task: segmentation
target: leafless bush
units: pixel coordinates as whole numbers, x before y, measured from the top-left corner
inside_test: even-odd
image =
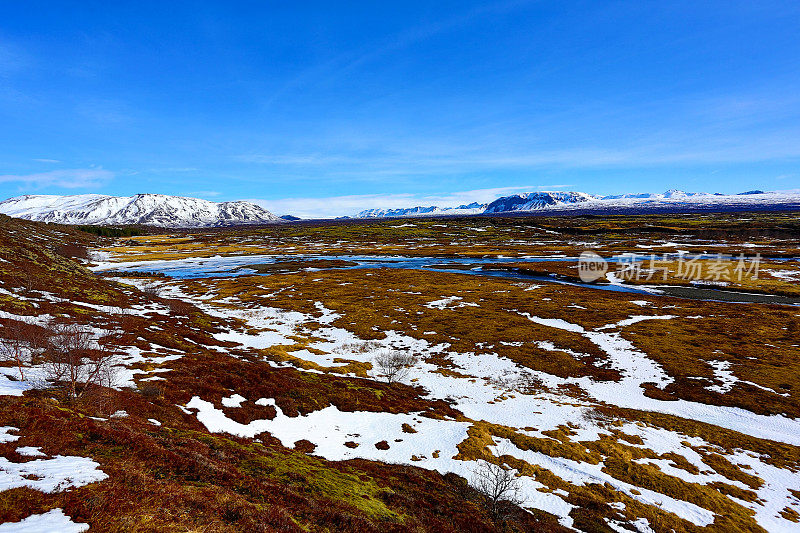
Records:
[[[27,257],[22,257],[15,263],[15,270],[11,273],[11,277],[15,286],[19,287],[25,295],[33,291],[34,287],[36,286],[37,270],[35,263]]]
[[[487,510],[495,520],[505,520],[511,513],[513,509],[525,502],[521,494],[520,482],[513,471],[502,465],[481,461],[474,470],[470,484],[483,498]]]
[[[76,243],[68,243],[60,246],[56,248],[56,252],[60,255],[69,258],[89,260],[90,256],[87,247]]]
[[[613,420],[612,417],[607,414],[602,412],[595,408],[584,410],[583,417],[584,419],[594,424],[608,424]]]
[[[92,383],[85,384],[80,396],[86,404],[90,404],[103,413],[108,414],[115,412],[117,409],[116,395],[113,389],[118,383],[118,378],[117,367],[110,363],[102,366],[101,370],[98,374],[96,380]]]
[[[540,392],[547,389],[541,379],[528,371],[522,371],[520,372],[505,372],[500,375],[489,379],[489,383],[494,387],[511,391],[518,391],[525,394]]]
[[[159,385],[152,383],[146,383],[140,382],[138,385],[138,389],[139,393],[146,397],[151,398],[157,398],[163,396],[163,388]]]
[[[34,354],[45,346],[45,335],[40,327],[24,322],[14,320],[10,320],[2,325],[2,329],[0,329],[0,360],[12,361],[18,366],[21,381],[25,379],[23,366],[31,357]]]
[[[146,295],[152,298],[159,298],[161,293],[160,287],[156,284],[151,282],[143,285],[142,290]]]
[[[389,383],[400,381],[408,376],[412,367],[417,363],[418,359],[413,354],[396,350],[390,350],[379,353],[375,358],[375,365],[379,375]]]
[[[3,338],[0,341],[0,359],[7,361],[13,361],[17,366],[19,370],[21,380],[25,380],[23,368],[23,359],[25,358],[27,345],[23,338],[20,323],[15,320],[3,326],[2,331]]]
[[[363,353],[367,353],[378,349],[382,346],[380,342],[374,341],[357,341],[346,343],[341,345],[338,351],[340,352]]]
[[[190,316],[196,311],[196,307],[192,304],[186,301],[180,299],[174,298],[164,299],[172,314]]]
[[[71,400],[79,398],[91,387],[110,387],[114,385],[115,377],[114,365],[115,355],[109,342],[111,335],[102,335],[96,342],[92,332],[83,325],[71,323],[51,323],[48,328],[50,333],[46,349],[43,354],[46,377],[51,382],[64,384]]]
[[[114,307],[110,314],[115,318],[116,324],[116,330],[115,334],[120,337],[135,331],[136,327],[139,322],[139,320],[130,307],[121,305],[119,305]]]

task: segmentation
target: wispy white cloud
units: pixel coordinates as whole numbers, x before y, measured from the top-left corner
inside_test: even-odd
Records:
[[[422,104],[415,108],[402,97],[355,109],[353,116],[369,116],[369,120],[350,118],[342,122],[332,119],[322,128],[300,135],[261,138],[249,147],[247,140],[239,145],[246,148],[234,160],[263,166],[269,172],[295,180],[376,181],[390,177],[434,179],[439,176],[512,172],[517,176],[539,170],[594,170],[672,168],[687,166],[782,163],[800,158],[800,97],[779,88],[766,88],[759,90],[701,93],[679,97],[672,95],[651,99],[646,104],[590,97],[584,102],[564,102],[557,98],[532,112],[510,106],[504,98],[470,107],[456,115],[445,105],[441,113],[431,112]],[[420,116],[420,120],[404,121],[387,113],[386,109],[405,109],[409,116]]]
[[[18,183],[21,189],[39,189],[47,187],[56,187],[72,189],[97,187],[106,183],[114,177],[113,173],[107,170],[96,168],[88,169],[67,169],[22,175],[14,175],[10,174],[0,175],[0,183]]]
[[[338,216],[353,215],[362,210],[372,208],[401,208],[419,206],[453,207],[474,202],[487,203],[501,196],[538,190],[565,188],[570,185],[545,185],[539,186],[530,185],[526,186],[492,188],[427,195],[406,193],[396,194],[382,194],[350,195],[320,198],[291,198],[274,200],[254,199],[247,200],[257,204],[278,215],[289,214],[303,218],[333,218]]]
[[[43,163],[60,163],[61,161],[56,159],[42,158],[34,158],[33,161]]]
[[[313,139],[313,148],[305,150],[300,146],[281,151],[241,154],[235,157],[236,161],[260,165],[275,173],[299,180],[380,181],[390,177],[448,176],[492,172],[529,172],[545,169],[613,169],[667,167],[677,165],[740,164],[800,158],[800,133],[784,132],[780,135],[764,134],[746,139],[737,135],[720,132],[713,138],[703,138],[698,134],[686,131],[674,135],[665,133],[663,137],[642,139],[637,142],[618,142],[606,145],[551,147],[542,146],[534,139],[519,139],[503,142],[462,139],[444,143],[440,139],[376,138],[368,146],[360,146],[360,140],[330,139]]]

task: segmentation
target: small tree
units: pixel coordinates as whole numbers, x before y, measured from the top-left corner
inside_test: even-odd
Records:
[[[77,323],[54,323],[49,326],[50,332],[49,341],[44,356],[47,380],[65,384],[70,399],[80,398],[86,390],[94,386],[112,386],[114,379],[114,352],[108,342],[110,335],[103,335],[95,342],[93,332]]]
[[[22,321],[10,320],[1,325],[0,332],[0,360],[12,361],[17,365],[21,380],[25,380],[24,365],[36,353],[42,350],[46,344],[47,335],[44,329],[39,326]]]
[[[15,321],[11,321],[3,325],[2,331],[3,338],[0,338],[0,359],[8,361],[14,361],[18,368],[20,375],[20,379],[24,381],[23,360],[26,354],[27,344],[22,323]]]
[[[473,472],[471,484],[475,490],[483,496],[485,506],[494,519],[506,520],[514,508],[525,502],[521,494],[520,482],[514,472],[502,465],[481,461]]]
[[[31,256],[21,256],[15,263],[15,270],[11,272],[11,277],[15,285],[20,288],[23,294],[30,294],[33,290],[36,284],[37,276],[36,266]]]
[[[417,363],[418,359],[410,353],[394,350],[390,350],[379,353],[375,358],[375,363],[377,368],[378,374],[382,377],[389,383],[400,381],[408,376],[413,366]]]

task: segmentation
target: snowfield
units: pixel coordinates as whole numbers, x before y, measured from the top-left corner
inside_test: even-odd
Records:
[[[720,426],[754,436],[800,446],[800,421],[780,416],[760,416],[745,410],[684,401],[662,401],[644,396],[641,384],[650,381],[662,387],[672,381],[657,364],[619,335],[617,329],[646,320],[671,320],[673,315],[635,316],[592,330],[565,320],[526,315],[534,323],[583,335],[606,353],[610,366],[623,372],[621,381],[595,381],[590,378],[562,378],[521,367],[499,354],[452,353],[446,344],[435,345],[391,331],[369,351],[347,353],[349,360],[370,361],[380,350],[406,348],[423,355],[405,381],[424,387],[431,399],[446,399],[471,421],[434,420],[411,413],[344,412],[332,405],[304,416],[288,417],[276,406],[277,417],[241,424],[231,419],[213,403],[196,396],[181,408],[194,415],[210,431],[253,438],[266,431],[291,448],[298,440],[308,440],[317,446],[313,453],[331,460],[359,458],[412,464],[441,472],[453,472],[470,479],[478,463],[455,458],[471,424],[480,421],[510,427],[523,434],[548,439],[547,433],[571,421],[571,442],[592,442],[610,434],[608,423],[591,416],[594,405],[605,404],[661,412]],[[310,320],[322,324],[311,347],[328,352],[329,356],[314,355],[306,349],[291,354],[327,366],[351,343],[364,342],[348,331],[329,325],[338,315],[317,302],[321,317],[265,307],[247,310],[224,308],[195,299],[210,314],[245,320],[249,327],[267,330],[255,335],[230,330],[218,337],[251,348],[262,348],[277,343],[288,344],[300,325]],[[495,454],[508,455],[549,471],[570,484],[607,483],[633,499],[674,514],[700,527],[713,523],[716,511],[618,480],[602,470],[603,464],[581,462],[520,449],[506,439],[495,438]],[[794,531],[796,525],[777,514],[784,508],[800,509],[800,503],[790,492],[800,480],[795,472],[774,467],[755,454],[742,450],[732,460],[748,466],[750,473],[764,480],[755,502],[735,501],[755,511],[760,524],[772,532]],[[700,438],[639,424],[625,424],[623,432],[643,439],[641,447],[662,454],[676,451],[702,471],[696,475],[672,466],[666,459],[644,459],[639,462],[658,466],[664,473],[700,485],[723,481],[747,489],[745,485],[711,472],[691,446],[715,448]],[[563,525],[572,526],[571,507],[557,492],[542,492],[543,484],[522,475],[525,506],[555,514]],[[578,385],[591,399],[568,398],[554,392],[520,394],[515,385],[533,377],[553,391],[566,384]],[[446,355],[465,377],[439,374],[436,365],[425,362],[427,355]],[[221,402],[227,407],[253,402],[259,405],[275,405],[271,398],[245,398],[235,393]],[[446,310],[460,299],[451,297],[429,303],[430,308]],[[168,284],[173,295],[187,298],[176,284]],[[418,433],[404,433],[402,424],[410,424]],[[380,440],[389,443],[387,451],[375,447]],[[647,520],[639,520],[640,531],[648,531]],[[235,299],[222,302],[230,306]]]
[[[632,300],[635,310],[591,327],[566,319],[502,308],[528,326],[553,332],[549,340],[524,340],[546,352],[562,352],[578,360],[590,355],[558,346],[558,335],[567,332],[586,341],[603,356],[603,367],[619,372],[619,380],[561,376],[528,368],[503,355],[504,347],[524,345],[524,341],[458,351],[449,342],[424,339],[437,331],[421,331],[423,339],[387,328],[380,339],[366,339],[335,325],[343,315],[310,298],[311,313],[269,307],[269,295],[257,304],[245,304],[236,296],[216,298],[213,290],[196,297],[177,279],[155,281],[120,277],[115,280],[137,287],[156,286],[162,296],[190,301],[210,316],[235,325],[213,334],[213,338],[236,347],[210,346],[222,356],[248,361],[244,354],[272,347],[297,345],[298,336],[308,340],[302,348],[289,350],[293,360],[265,361],[273,367],[295,366],[298,360],[337,370],[353,362],[370,363],[380,354],[399,349],[419,356],[402,382],[422,388],[425,399],[444,401],[464,416],[435,418],[416,412],[343,411],[334,404],[300,416],[288,416],[271,397],[246,397],[247,391],[232,390],[219,400],[195,394],[182,405],[168,405],[194,417],[210,432],[255,439],[267,433],[289,448],[302,439],[315,445],[312,453],[329,460],[363,459],[410,465],[471,478],[484,459],[516,464],[525,507],[554,514],[562,525],[572,528],[570,493],[554,486],[542,472],[571,487],[608,486],[633,505],[645,504],[700,527],[713,524],[723,511],[682,494],[671,494],[618,479],[605,460],[577,460],[559,449],[590,451],[588,446],[609,441],[636,449],[648,452],[628,462],[633,465],[655,467],[667,477],[701,487],[728,486],[758,495],[751,502],[725,494],[732,503],[750,510],[763,528],[771,532],[798,531],[784,510],[800,511],[800,477],[795,470],[774,465],[768,456],[745,447],[727,451],[699,437],[640,422],[614,421],[597,414],[607,406],[653,413],[661,413],[793,446],[800,446],[800,420],[781,415],[763,416],[744,409],[682,400],[667,401],[645,396],[645,383],[662,390],[674,381],[661,365],[623,336],[624,328],[644,322],[677,320],[678,315],[660,311],[647,300]],[[0,491],[23,487],[55,494],[108,478],[92,458],[45,454],[46,446],[25,446],[14,448],[26,460],[19,462],[0,456]],[[148,348],[122,346],[116,362],[119,376],[117,387],[133,387],[141,380],[169,380],[170,363],[192,354],[151,343]],[[58,508],[19,522],[0,525],[0,531],[84,531],[89,526],[75,523]],[[438,291],[426,296],[420,305],[436,314],[479,311],[483,300]],[[0,395],[19,396],[44,379],[41,368],[31,364],[25,380],[17,380],[14,367],[0,367]],[[161,269],[180,273],[202,265],[224,276],[252,259],[221,260],[213,258],[158,262]],[[724,394],[740,382],[729,362],[718,359],[707,362],[714,379],[703,382],[707,390]],[[489,436],[488,454],[476,459],[463,450],[473,437],[471,430],[502,427],[511,437]],[[712,468],[702,453],[717,453],[761,482],[755,487]],[[275,417],[240,423],[227,414],[249,404],[275,407]],[[171,312],[167,305],[152,303],[123,311],[144,319]],[[119,316],[120,308],[77,301],[72,304],[87,311]],[[0,443],[15,443],[22,437],[13,426],[0,426]],[[0,318],[43,324],[50,316],[26,317],[0,311]],[[522,446],[516,436],[548,443],[540,448]],[[376,367],[349,378],[381,379]],[[640,531],[652,531],[649,520],[639,517],[634,524]],[[142,264],[133,262],[99,264],[97,270]],[[538,285],[525,285],[525,294],[536,300]],[[623,532],[622,524],[608,518],[608,527]],[[308,364],[297,371],[323,373]],[[129,417],[126,411],[117,411],[108,418]],[[148,423],[157,428],[163,423],[150,417]],[[625,502],[611,502],[623,511]],[[444,372],[440,360],[450,363]]]
[[[56,508],[42,514],[32,515],[16,523],[12,522],[0,523],[0,533],[80,533],[89,530],[89,524],[75,523],[58,508]]]

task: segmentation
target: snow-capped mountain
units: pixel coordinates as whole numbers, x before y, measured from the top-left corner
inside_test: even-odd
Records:
[[[611,212],[664,211],[733,210],[800,209],[800,191],[780,192],[749,191],[737,194],[727,194],[683,191],[672,189],[662,193],[647,193],[598,196],[580,192],[536,192],[517,194],[499,198],[488,204],[472,204],[455,208],[442,208],[434,206],[403,209],[373,209],[362,211],[356,218],[373,218],[495,213],[556,212],[587,212],[598,213]]]
[[[485,211],[488,204],[481,204],[476,202],[455,207],[442,207],[432,206],[426,207],[418,206],[410,208],[388,209],[370,209],[362,211],[356,215],[356,218],[384,218],[409,216],[442,215],[462,215],[479,214]]]
[[[532,192],[503,197],[499,198],[488,205],[484,212],[487,213],[494,213],[516,211],[532,211],[563,204],[575,204],[597,200],[597,197],[585,193],[577,192]]]
[[[51,195],[28,195],[11,198],[0,203],[0,213],[24,219],[65,224],[105,225],[138,224],[166,227],[210,227],[270,223],[280,220],[275,215],[255,204],[242,201],[222,202],[218,203],[200,199],[154,194],[139,194],[129,197],[120,197],[90,194],[61,196]]]

